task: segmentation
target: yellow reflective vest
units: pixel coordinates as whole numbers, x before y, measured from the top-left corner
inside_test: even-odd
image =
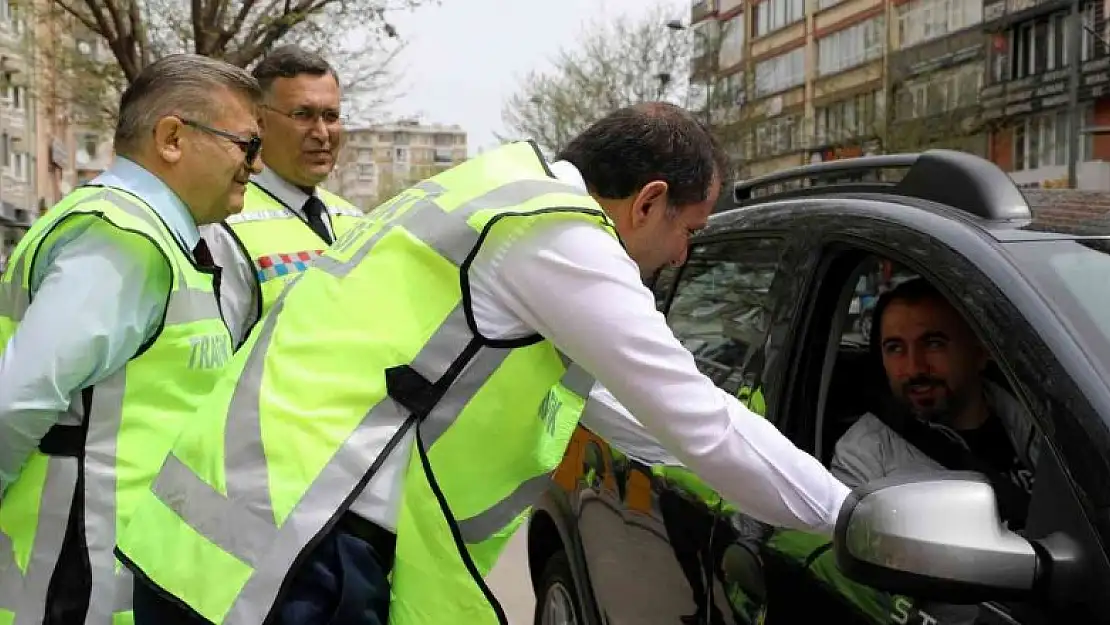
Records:
[[[483,580],[534,502],[548,486],[574,431],[593,380],[539,335],[517,340],[486,340],[473,329],[466,269],[484,244],[554,220],[582,220],[617,236],[602,208],[583,190],[555,179],[533,143],[506,144],[408,189],[361,220],[288,288],[231,363],[231,372],[208,398],[174,448],[153,487],[119,541],[118,556],[132,568],[213,623],[261,624],[275,607],[300,555],[332,527],[406,432],[416,430],[399,508],[390,625],[506,624],[504,613]]]
[[[268,312],[285,286],[308,267],[329,246],[299,216],[255,183],[251,182],[246,188],[243,211],[227,218],[226,223],[253,264],[257,276],[255,300],[259,307],[255,318],[260,319]],[[363,212],[339,196],[319,188],[315,191],[327,208],[336,241],[351,228],[363,216]]]
[[[0,503],[0,625],[40,623],[49,608],[61,622],[93,625],[130,622],[131,577],[112,556],[116,536],[164,460],[185,418],[210,391],[231,354],[231,338],[218,310],[211,273],[200,271],[154,211],[137,197],[113,188],[90,186],[77,189],[36,222],[17,247],[0,281],[0,353],[18,328],[31,300],[31,279],[40,251],[87,220],[101,219],[115,227],[122,246],[143,237],[156,244],[172,269],[172,283],[163,326],[155,338],[120,370],[82,392],[25,463],[17,480],[8,487]],[[88,610],[58,614],[51,597],[65,592],[67,606],[82,602],[71,589],[55,588],[58,578],[85,582]],[[75,525],[68,526],[71,514],[77,514]],[[73,541],[61,557],[65,540]]]

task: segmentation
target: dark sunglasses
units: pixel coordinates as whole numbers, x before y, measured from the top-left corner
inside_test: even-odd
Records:
[[[244,138],[229,132],[214,128],[189,119],[178,117],[179,121],[185,125],[221,138],[228,140],[243,151],[246,165],[251,166],[256,159],[262,146],[263,138],[257,135],[253,135],[249,138]]]

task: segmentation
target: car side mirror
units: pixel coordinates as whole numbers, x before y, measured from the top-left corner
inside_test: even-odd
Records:
[[[1006,529],[1001,520],[992,486],[978,473],[944,472],[912,477],[899,477],[876,480],[853,492],[842,507],[835,529],[835,554],[838,565],[847,576],[859,582],[890,592],[953,603],[976,603],[989,600],[1026,598],[1033,592],[1044,565],[1030,541]]]

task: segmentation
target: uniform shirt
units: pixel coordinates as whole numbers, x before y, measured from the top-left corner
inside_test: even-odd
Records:
[[[667,456],[658,442],[718,492],[754,518],[779,526],[830,533],[848,490],[814,458],[798,449],[765,419],[747,410],[737,399],[717,387],[697,369],[692,355],[675,337],[642,280],[639,269],[616,239],[595,225],[583,221],[561,220],[522,230],[517,239],[493,239],[480,249],[470,269],[472,305],[478,331],[489,338],[506,339],[541,334],[598,380],[590,398],[600,409],[586,413],[581,423],[603,437],[641,448],[639,455]],[[353,504],[352,512],[394,531],[405,469],[414,438],[410,431]],[[586,189],[580,173],[570,163],[558,162],[551,167],[558,178]]]
[[[258,280],[254,259],[244,255],[226,223],[202,226],[200,230],[210,249],[215,263],[223,269],[221,276],[221,307],[236,345],[240,344],[257,320],[257,313],[261,307],[257,299],[255,284]],[[264,168],[259,174],[252,176],[251,181],[276,199],[295,215],[304,220],[303,206],[310,196],[301,189],[285,180],[268,168]],[[330,213],[323,217],[324,225],[334,240],[334,234]],[[327,246],[321,241],[321,249]]]
[[[155,244],[141,237],[129,237],[123,246],[114,226],[91,218],[86,225],[70,229],[48,248],[42,247],[30,283],[33,298],[25,315],[0,357],[0,490],[15,482],[23,464],[50,428],[62,418],[83,389],[100,382],[122,368],[159,329],[172,286],[172,270]],[[118,156],[110,168],[91,182],[123,189],[145,200],[186,250],[192,250],[200,239],[197,227],[185,204],[160,179],[132,161]]]

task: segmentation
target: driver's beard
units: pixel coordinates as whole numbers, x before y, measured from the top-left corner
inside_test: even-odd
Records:
[[[913,403],[903,392],[897,399],[901,407],[914,417],[925,422],[952,427],[956,419],[970,403],[971,393],[969,389],[965,388],[954,389],[946,385],[943,388],[945,392],[932,406],[923,406]]]

